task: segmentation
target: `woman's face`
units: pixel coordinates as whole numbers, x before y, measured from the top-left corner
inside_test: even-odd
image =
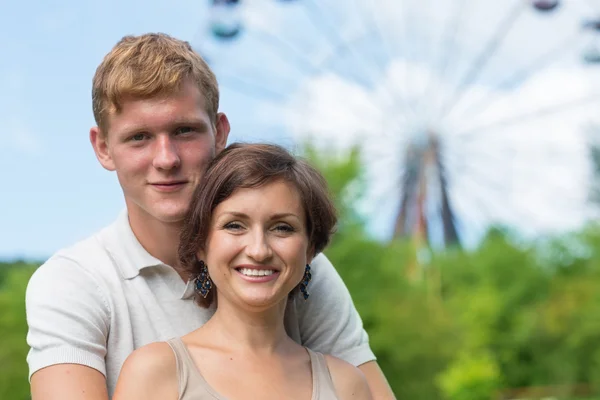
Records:
[[[206,261],[211,278],[218,289],[218,301],[220,306],[225,301],[244,308],[255,310],[266,309],[284,301],[292,289],[297,286],[303,276],[305,267],[310,259],[309,242],[305,220],[305,211],[302,206],[299,193],[295,186],[283,180],[277,180],[259,187],[239,189],[215,208],[213,212],[204,254],[199,252],[198,256]]]

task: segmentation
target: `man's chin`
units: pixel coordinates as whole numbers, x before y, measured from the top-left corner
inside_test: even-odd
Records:
[[[189,206],[185,205],[183,201],[156,201],[144,204],[144,202],[126,201],[128,211],[130,215],[136,215],[137,219],[158,221],[162,223],[177,224],[183,223],[187,213]]]
[[[164,223],[175,224],[182,224],[185,218],[186,212],[184,211],[182,212],[161,212],[157,213],[154,217],[158,220]]]
[[[184,220],[188,209],[180,208],[174,208],[168,207],[166,208],[158,208],[146,209],[147,216],[153,219],[162,223],[169,224],[181,224]]]

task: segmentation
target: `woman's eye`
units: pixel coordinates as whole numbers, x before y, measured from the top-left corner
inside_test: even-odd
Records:
[[[224,228],[230,230],[239,230],[243,228],[244,227],[240,224],[236,222],[230,222],[225,225]]]
[[[290,233],[295,231],[293,227],[287,224],[278,224],[280,225],[276,225],[274,229],[279,232]]]

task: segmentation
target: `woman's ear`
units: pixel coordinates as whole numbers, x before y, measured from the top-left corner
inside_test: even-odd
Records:
[[[314,246],[311,246],[307,251],[306,260],[307,258],[307,264],[311,264],[313,260],[316,255],[315,253]]]
[[[202,260],[206,262],[205,257],[205,253],[203,249],[199,249],[196,254],[196,255],[197,260]]]

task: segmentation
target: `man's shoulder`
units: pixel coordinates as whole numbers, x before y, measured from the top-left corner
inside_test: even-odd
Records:
[[[46,319],[37,310],[43,310],[46,314],[50,306],[54,311],[70,307],[82,306],[81,312],[95,302],[101,306],[104,310],[108,309],[108,299],[121,278],[99,239],[99,232],[56,252],[33,273],[29,280],[26,291],[26,301],[29,319],[36,315]]]
[[[321,272],[318,270],[323,270],[323,269],[327,270],[334,269],[334,267],[331,262],[324,253],[320,253],[314,257],[310,264],[311,264],[311,270],[313,270],[318,273]]]
[[[38,271],[51,270],[58,273],[60,269],[70,270],[77,268],[89,273],[93,272],[94,275],[103,274],[113,274],[117,272],[114,267],[113,263],[104,243],[104,238],[112,232],[113,228],[111,224],[85,238],[78,241],[57,251],[39,267]]]

